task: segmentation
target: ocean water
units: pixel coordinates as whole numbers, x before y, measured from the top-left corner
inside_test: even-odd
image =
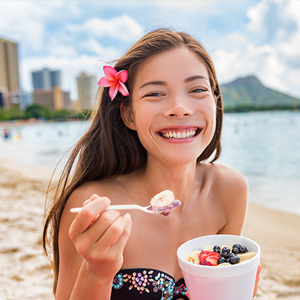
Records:
[[[280,111],[276,112],[262,112],[225,114],[224,118],[222,140],[222,153],[218,162],[239,170],[245,175],[249,185],[249,201],[264,206],[300,215],[300,112]],[[58,123],[47,123],[20,125],[11,126],[12,139],[6,140],[0,137],[0,157],[14,160],[29,165],[43,165],[53,169],[61,158],[63,163],[70,153],[69,149],[74,145],[89,126],[89,122],[60,122]],[[3,125],[0,132],[3,136]]]

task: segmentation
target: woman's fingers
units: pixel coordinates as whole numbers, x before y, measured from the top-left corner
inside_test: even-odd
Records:
[[[83,239],[86,244],[90,245],[94,244],[101,239],[102,241],[103,236],[108,229],[117,221],[120,215],[119,211],[116,211],[112,210],[110,211],[104,211],[82,235],[81,233],[81,238]]]
[[[90,199],[86,200],[81,211],[78,214],[71,225],[69,232],[70,237],[73,241],[77,250],[93,268],[103,272],[107,269],[115,273],[121,266],[123,259],[123,251],[130,234],[131,228],[131,219],[129,214],[127,214],[123,217],[120,216],[120,212],[115,210],[105,211],[110,203],[109,199],[97,195],[93,195]]]
[[[128,222],[130,226],[132,221],[127,219],[129,218],[120,217],[114,221],[105,232],[99,241],[100,244],[101,242],[101,246],[107,249],[111,248],[112,247],[116,244],[119,249],[120,245],[116,243],[122,238],[123,234],[127,236],[128,226]]]
[[[131,232],[132,222],[129,212],[124,216],[124,220],[126,221],[124,229],[122,234],[118,240],[111,246],[111,251],[115,253],[119,252],[119,249],[124,249],[125,246],[127,242]]]
[[[100,214],[110,205],[110,201],[108,198],[104,197],[99,197],[92,200],[87,204],[83,207],[83,208],[77,215],[70,227],[69,234],[72,240],[87,230],[95,219]]]
[[[262,267],[261,263],[260,265],[259,263],[257,270],[257,271],[255,282],[255,286],[254,288],[253,299],[257,293],[258,283],[260,278],[260,274]]]

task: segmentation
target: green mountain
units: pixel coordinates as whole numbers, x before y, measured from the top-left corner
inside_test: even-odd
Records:
[[[300,109],[300,99],[296,98],[274,90],[266,87],[254,76],[247,76],[249,77],[239,78],[229,83],[221,85],[220,86],[224,101],[224,108],[226,111],[235,110],[258,110],[281,109]]]

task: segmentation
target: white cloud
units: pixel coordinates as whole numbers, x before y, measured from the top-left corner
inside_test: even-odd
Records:
[[[293,1],[287,3],[275,2],[271,3],[264,1],[258,3],[255,7],[248,10],[247,14],[250,19],[248,30],[242,34],[240,31],[228,34],[218,41],[218,47],[213,54],[213,59],[216,66],[217,74],[220,82],[225,83],[241,76],[256,75],[264,85],[279,91],[300,97],[300,32],[298,24],[295,28],[296,21],[300,26],[300,4]],[[272,11],[276,16],[266,26],[267,18]],[[288,33],[288,29],[292,23],[293,32]],[[274,32],[272,32],[272,24],[277,23],[274,27]],[[260,38],[259,43],[257,43],[256,35]],[[289,19],[289,23],[285,21]],[[287,33],[286,37],[283,36]]]
[[[287,40],[291,40],[296,32],[300,30],[297,22],[300,18],[298,12],[298,16],[294,13],[290,7],[290,1],[260,1],[255,7],[251,8],[247,11],[247,16],[249,17],[250,21],[248,25],[248,29],[254,34],[253,37],[259,42],[269,43],[275,45],[281,41]],[[297,5],[293,5],[296,10]]]
[[[284,74],[284,67],[278,59],[276,51],[269,45],[258,46],[248,43],[243,51],[237,50],[231,51],[227,51],[223,49],[218,49],[214,54],[214,58],[217,72],[220,82],[224,83],[232,80],[237,77],[244,76],[251,74],[255,75],[267,86],[282,91],[288,91],[286,84],[280,79]]]
[[[74,33],[78,32],[86,34],[88,36],[92,36],[97,38],[108,37],[120,40],[126,42],[130,41],[135,38],[143,32],[143,29],[140,24],[130,17],[124,14],[122,16],[114,18],[104,20],[99,18],[94,18],[88,20],[82,24],[75,24],[77,25],[71,24],[66,27],[69,31]]]
[[[0,33],[5,37],[10,39],[14,39],[19,42],[26,41],[26,45],[19,44],[21,45],[19,46],[38,51],[42,50],[47,30],[45,21],[54,19],[52,18],[56,15],[57,9],[63,5],[63,1],[56,1],[52,2],[44,1],[1,1]]]
[[[207,8],[213,4],[209,1],[194,1],[187,0],[183,1],[158,1],[159,6],[163,8],[173,8],[183,10],[194,10],[198,8]]]

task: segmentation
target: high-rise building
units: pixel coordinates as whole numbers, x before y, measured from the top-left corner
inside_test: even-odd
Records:
[[[18,53],[18,43],[1,38],[0,39],[0,107],[11,108],[11,98],[15,97],[15,93],[16,93],[20,86],[19,81],[19,76]]]
[[[69,92],[62,91],[62,89],[58,86],[53,87],[55,88],[49,89],[37,89],[33,91],[32,96],[32,102],[46,107],[50,109],[51,110],[66,109],[71,110],[72,108],[72,104],[70,98]]]
[[[41,89],[50,89],[56,86],[60,86],[61,85],[60,76],[60,71],[58,70],[50,70],[47,68],[45,68],[39,71],[32,72],[32,79],[34,90]]]
[[[89,76],[85,73],[81,73],[77,78],[78,98],[76,107],[80,110],[87,110],[91,109],[94,103],[95,98],[98,87],[97,82],[97,80],[95,76]]]

